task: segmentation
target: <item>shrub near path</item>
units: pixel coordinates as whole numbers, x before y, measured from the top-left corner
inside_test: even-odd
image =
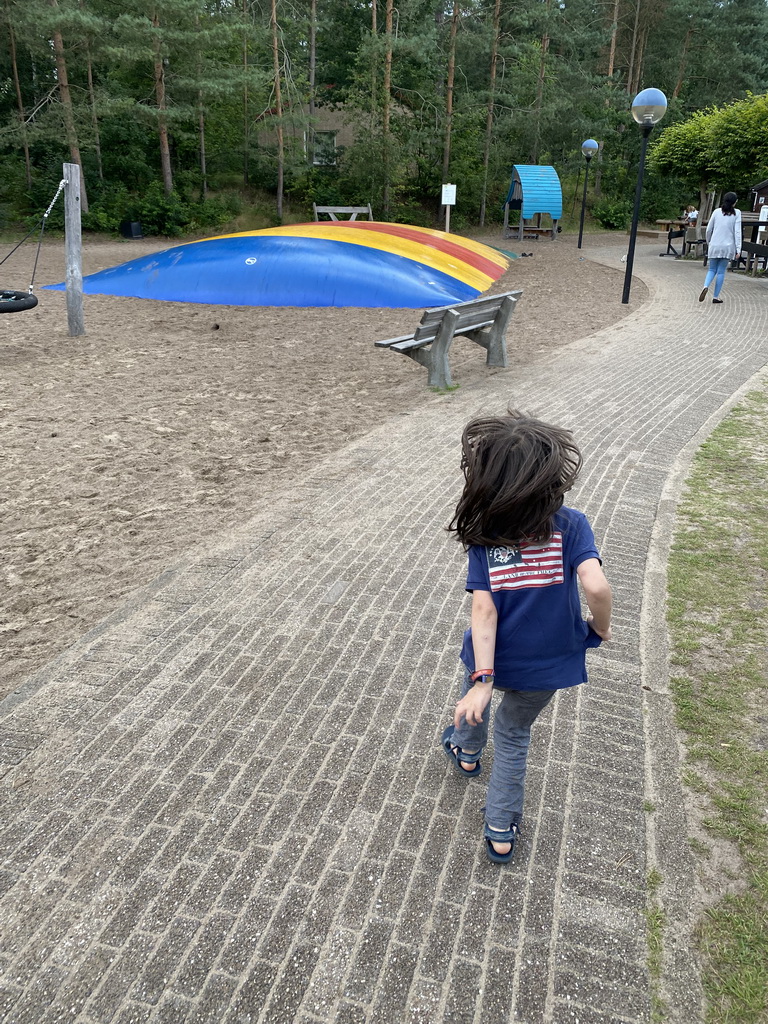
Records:
[[[768,687],[768,523],[765,513],[765,496],[768,491],[768,389],[751,393],[714,432],[697,454],[678,513],[677,531],[669,563],[669,618],[672,646],[672,686],[679,724],[686,736],[691,817],[697,834],[690,840],[700,861],[704,904],[697,938],[705,961],[704,979],[708,1000],[708,1020],[717,1024],[755,1024],[768,1021],[768,713],[765,706]]]

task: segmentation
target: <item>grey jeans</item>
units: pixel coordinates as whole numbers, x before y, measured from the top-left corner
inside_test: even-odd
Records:
[[[556,689],[541,690],[499,690],[502,696],[494,711],[494,760],[487,793],[485,819],[490,828],[508,830],[513,820],[522,814],[524,795],[524,784],[532,724],[557,691]],[[451,742],[464,750],[475,751],[484,749],[488,740],[488,724],[491,712],[490,702],[480,725],[470,726],[463,717],[459,728],[454,730]],[[469,672],[465,672],[462,694],[462,698],[473,685],[469,678]]]

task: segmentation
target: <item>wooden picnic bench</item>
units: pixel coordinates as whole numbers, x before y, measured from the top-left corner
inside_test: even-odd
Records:
[[[377,347],[385,347],[414,359],[428,368],[428,385],[443,388],[452,387],[448,355],[453,339],[458,335],[468,338],[487,350],[486,365],[497,367],[507,367],[506,334],[508,323],[522,292],[514,291],[503,294],[483,297],[449,306],[426,309],[419,325],[412,334],[375,342]]]
[[[327,214],[331,221],[339,221],[337,214],[345,214],[350,216],[343,218],[354,222],[359,214],[366,214],[369,221],[373,220],[370,203],[366,206],[350,206],[346,207],[338,206],[320,206],[313,203],[314,221],[320,221],[319,214]]]

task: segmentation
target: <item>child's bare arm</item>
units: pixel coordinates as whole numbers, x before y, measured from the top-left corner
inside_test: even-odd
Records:
[[[590,613],[587,620],[592,628],[602,639],[609,641],[611,637],[612,592],[598,559],[590,558],[581,563],[577,568],[577,573],[582,586]]]
[[[476,589],[473,593],[471,618],[472,640],[476,669],[492,671],[494,667],[497,621],[497,612],[490,592]],[[471,725],[479,724],[483,719],[483,713],[491,699],[493,687],[491,682],[484,683],[476,682],[468,692],[458,703],[455,711],[454,724],[458,729],[462,715],[466,717],[467,722]]]

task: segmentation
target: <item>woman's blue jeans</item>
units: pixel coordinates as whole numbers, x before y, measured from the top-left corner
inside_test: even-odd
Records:
[[[486,823],[493,829],[507,830],[512,822],[522,814],[524,798],[524,785],[532,724],[557,691],[553,689],[541,690],[501,690],[502,697],[494,712],[494,760],[488,787],[485,816]],[[483,749],[487,745],[491,710],[491,704],[485,709],[482,724],[472,727],[462,718],[459,728],[454,730],[451,742],[465,750],[475,751]],[[462,691],[462,698],[473,685],[466,671]]]
[[[724,282],[725,275],[728,265],[731,261],[726,258],[714,258],[708,260],[708,264],[704,287],[708,289],[714,279],[715,282],[714,297],[718,298]]]

